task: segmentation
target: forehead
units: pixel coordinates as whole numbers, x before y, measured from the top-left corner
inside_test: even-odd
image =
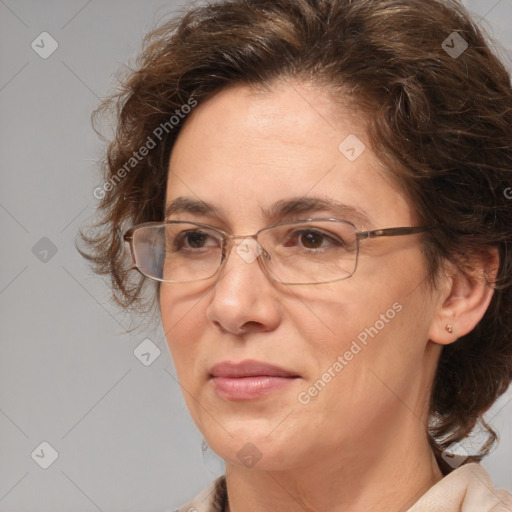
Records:
[[[386,214],[389,220],[407,218],[411,213],[406,198],[391,181],[366,141],[364,122],[353,109],[345,108],[334,102],[328,93],[317,87],[295,83],[282,83],[268,92],[255,94],[248,86],[237,85],[224,90],[196,108],[186,121],[171,154],[167,190],[167,203],[183,198],[208,203],[211,213],[222,214],[222,222],[230,222],[235,218],[246,226],[261,227],[266,212],[271,211],[274,204],[299,198],[322,198],[344,204],[367,213],[368,221]]]

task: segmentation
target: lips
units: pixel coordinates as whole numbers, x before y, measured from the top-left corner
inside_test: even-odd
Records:
[[[228,361],[221,362],[213,365],[209,372],[209,376],[214,378],[218,377],[225,378],[239,378],[260,376],[279,377],[299,377],[299,375],[295,372],[287,370],[271,364],[260,361],[252,360],[245,360],[238,363],[235,363]]]
[[[242,401],[263,399],[280,391],[284,391],[300,376],[296,373],[265,362],[253,360],[245,360],[238,363],[227,361],[215,364],[210,370],[210,382],[218,396],[228,401]]]

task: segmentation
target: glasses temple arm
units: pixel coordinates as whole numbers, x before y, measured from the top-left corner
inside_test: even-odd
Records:
[[[433,226],[421,227],[406,227],[388,228],[362,232],[356,232],[359,239],[373,238],[383,236],[400,236],[421,233],[428,231],[439,226],[435,225]]]

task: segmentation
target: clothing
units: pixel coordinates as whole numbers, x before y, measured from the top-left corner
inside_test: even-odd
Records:
[[[178,509],[174,512],[224,512],[225,504],[227,499],[226,482],[225,475],[222,475],[213,481],[198,494],[195,498]]]
[[[459,512],[463,503],[465,507],[477,504],[479,512],[512,511],[512,497],[508,492],[501,490],[495,490],[488,474],[480,464],[470,463],[461,466],[454,470],[427,491],[407,512]],[[224,474],[213,481],[205,488],[191,501],[174,512],[223,512],[227,500],[226,481]]]

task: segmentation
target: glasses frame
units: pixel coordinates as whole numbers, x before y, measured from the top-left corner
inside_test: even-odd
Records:
[[[275,282],[287,285],[302,285],[331,283],[347,279],[354,275],[357,269],[359,252],[359,241],[371,238],[401,236],[423,233],[438,227],[438,225],[428,226],[395,227],[363,231],[358,230],[354,223],[347,220],[335,218],[309,218],[300,220],[284,221],[263,227],[254,234],[240,235],[231,234],[217,227],[202,223],[178,220],[159,222],[147,222],[136,225],[127,230],[123,236],[124,242],[129,245],[132,262],[131,270],[135,269],[146,278],[159,282],[166,283],[183,284],[208,280],[217,274],[227,259],[227,254],[233,240],[253,238],[263,250],[257,259],[268,278]],[[356,250],[354,270],[349,275],[333,280],[309,283],[287,283],[274,278],[265,263],[265,259],[260,257],[268,252],[258,241],[258,237],[261,232],[283,225],[301,224],[319,221],[332,221],[346,223],[353,227],[356,235]],[[204,227],[217,232],[221,235],[222,245],[222,253],[217,270],[210,277],[188,281],[168,281],[144,274],[137,265],[133,243],[135,230],[147,227],[159,227],[170,224],[183,224],[194,225],[200,228]]]

